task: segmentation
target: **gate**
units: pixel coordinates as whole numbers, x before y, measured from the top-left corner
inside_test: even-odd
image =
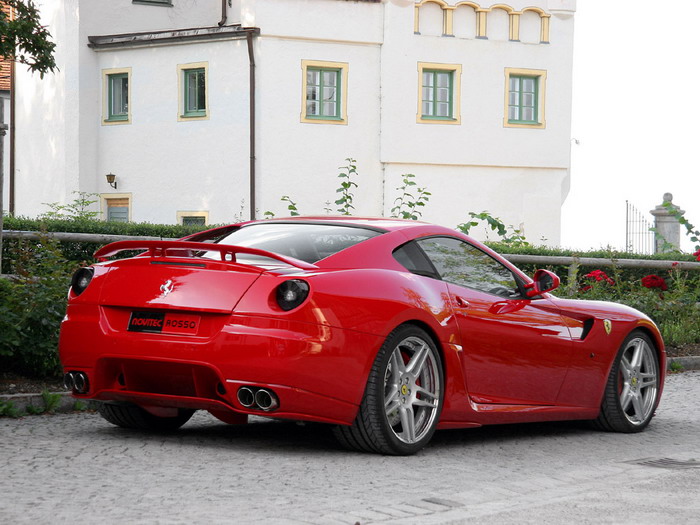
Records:
[[[652,223],[647,219],[646,215],[641,212],[628,201],[626,201],[626,251],[631,253],[648,254],[653,254],[655,251],[655,236],[653,231],[651,231]]]

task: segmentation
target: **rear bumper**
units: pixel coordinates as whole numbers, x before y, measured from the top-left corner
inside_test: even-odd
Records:
[[[344,424],[349,424],[354,420],[372,362],[383,340],[378,336],[315,324],[294,322],[274,318],[232,315],[210,320],[213,327],[200,337],[129,332],[124,324],[115,323],[107,309],[91,305],[70,305],[61,329],[59,352],[65,372],[84,372],[90,381],[87,393],[75,397],[108,401],[128,401],[144,406],[190,408],[205,410]],[[237,399],[238,389],[243,386],[266,388],[275,393],[279,400],[279,407],[269,412],[244,407]]]

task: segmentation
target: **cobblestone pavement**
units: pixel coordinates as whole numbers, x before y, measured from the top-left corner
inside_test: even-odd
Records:
[[[700,371],[669,376],[661,406],[647,432],[627,435],[599,432],[575,423],[514,425],[438,432],[429,447],[414,457],[400,458],[345,452],[336,445],[326,427],[255,419],[247,426],[227,426],[199,412],[180,432],[169,435],[154,435],[117,429],[90,412],[0,420],[0,523],[224,523],[327,524],[382,523],[393,524],[500,523],[697,523],[700,518]]]

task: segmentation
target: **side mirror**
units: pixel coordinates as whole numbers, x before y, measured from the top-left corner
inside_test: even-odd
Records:
[[[549,270],[538,269],[533,276],[533,283],[526,285],[527,292],[526,293],[527,297],[532,297],[549,292],[557,288],[560,284],[560,280],[558,276],[552,272],[548,271]]]

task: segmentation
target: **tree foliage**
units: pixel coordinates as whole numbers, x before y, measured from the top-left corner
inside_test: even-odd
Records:
[[[0,56],[27,65],[30,71],[39,73],[42,78],[46,72],[54,72],[57,68],[54,57],[55,43],[51,41],[51,36],[46,27],[41,25],[39,12],[33,0],[2,0],[1,4],[10,7],[14,12],[14,17],[9,17],[5,10],[0,10]]]

